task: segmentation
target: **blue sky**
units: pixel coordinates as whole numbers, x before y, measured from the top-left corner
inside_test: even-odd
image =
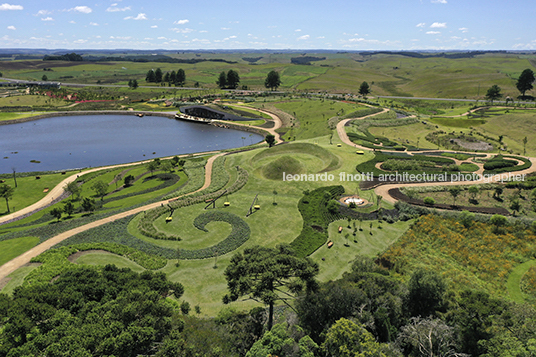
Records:
[[[434,50],[455,49],[478,50],[536,50],[536,8],[532,1],[522,0],[499,1],[481,0],[380,0],[360,1],[288,0],[256,1],[228,0],[154,1],[140,0],[102,1],[98,0],[46,1],[0,0],[0,48],[92,49],[305,49],[362,50]]]

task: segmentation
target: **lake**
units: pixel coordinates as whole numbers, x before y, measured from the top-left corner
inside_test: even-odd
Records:
[[[156,116],[138,117],[134,115],[80,115],[55,117],[15,124],[0,125],[0,173],[11,173],[13,166],[19,172],[65,170],[119,164],[169,156],[207,151],[235,148],[262,141],[264,138],[260,135],[237,130],[220,128],[205,124],[183,121]]]

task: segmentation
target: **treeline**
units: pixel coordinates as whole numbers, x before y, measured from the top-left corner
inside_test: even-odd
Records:
[[[73,52],[73,53],[61,55],[46,55],[43,57],[43,61],[84,61],[83,57],[80,55]]]
[[[359,54],[363,56],[370,56],[382,54],[391,55],[397,55],[415,58],[436,58],[438,57],[452,59],[468,58],[472,58],[476,56],[490,53],[494,54],[501,53],[507,53],[507,51],[470,51],[466,52],[438,53],[422,53],[418,52],[394,51],[378,51],[374,52],[360,52]]]
[[[326,59],[326,57],[319,57],[307,56],[303,56],[301,57],[295,57],[291,58],[291,62],[292,64],[303,65],[309,65],[314,61],[321,61]]]

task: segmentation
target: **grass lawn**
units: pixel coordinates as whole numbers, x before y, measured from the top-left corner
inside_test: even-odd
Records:
[[[330,248],[325,244],[310,256],[320,267],[320,272],[318,279],[322,281],[336,280],[342,277],[343,273],[350,270],[351,264],[357,255],[361,255],[373,257],[382,252],[404,234],[411,224],[411,221],[402,222],[401,221],[390,224],[383,222],[380,224],[376,221],[362,221],[362,231],[359,230],[359,221],[355,221],[357,229],[356,236],[353,236],[353,228],[354,220],[351,224],[352,228],[348,228],[348,222],[346,219],[333,222],[329,226],[329,240],[333,241],[334,245]],[[342,233],[338,233],[338,226],[343,227]],[[344,245],[347,243],[346,235],[349,234],[348,242],[348,246]],[[372,231],[370,228],[370,223],[372,223]]]
[[[12,259],[18,256],[32,248],[39,243],[39,237],[24,237],[22,238],[18,238],[2,241],[0,241],[0,266],[6,263]]]
[[[9,275],[10,280],[9,281],[4,288],[0,290],[0,292],[6,294],[11,295],[16,287],[21,286],[23,282],[25,277],[33,270],[37,268],[41,263],[31,263],[18,269]]]
[[[50,190],[74,172],[67,172],[65,176],[60,173],[44,175],[40,175],[40,179],[36,179],[35,176],[17,177],[17,187],[15,187],[12,175],[7,175],[4,183],[9,185],[15,189],[12,198],[9,202],[9,205],[11,212],[24,208],[38,201],[47,195],[46,189]],[[5,200],[1,200],[0,207],[0,215],[5,215],[7,212]]]
[[[0,107],[21,106],[44,106],[59,107],[64,106],[70,103],[61,99],[57,99],[42,95],[23,95],[19,96],[0,98]]]
[[[429,142],[424,138],[430,133],[439,130],[432,125],[419,123],[416,123],[402,126],[384,127],[369,127],[368,130],[371,134],[377,137],[385,137],[396,142],[410,144],[417,147],[427,149],[437,149],[437,145]],[[351,126],[347,128],[352,128]]]
[[[507,209],[513,213],[510,208],[511,202],[511,198],[517,193],[517,189],[505,188],[500,199],[493,198],[494,194],[494,190],[481,190],[476,197],[476,203],[470,200],[470,194],[466,191],[464,189],[456,199],[456,205],[480,207],[502,207]],[[430,197],[434,199],[436,203],[445,204],[453,204],[453,199],[451,195],[448,191],[442,191],[438,192],[425,192],[416,194],[416,198],[423,199],[426,197]],[[526,199],[520,198],[519,201],[521,208],[521,214],[528,217],[536,217],[536,213],[532,209],[529,197],[530,191],[524,190],[520,194]]]
[[[519,304],[523,304],[526,302],[525,298],[525,294],[521,290],[520,284],[523,276],[531,267],[536,266],[536,260],[531,260],[526,262],[515,267],[510,274],[507,281],[507,286],[508,292],[513,301]]]
[[[146,270],[141,266],[124,257],[112,253],[106,252],[87,252],[87,253],[78,257],[75,263],[80,264],[94,265],[98,265],[103,266],[109,264],[115,265],[119,268],[128,268],[138,273]]]
[[[0,121],[14,120],[24,118],[41,115],[44,112],[33,112],[31,113],[0,113]]]

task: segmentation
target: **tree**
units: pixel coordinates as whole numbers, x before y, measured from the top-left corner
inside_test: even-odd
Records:
[[[155,82],[157,83],[161,83],[163,78],[163,73],[161,69],[159,68],[157,68],[155,72]]]
[[[146,81],[149,82],[156,82],[155,70],[151,69],[147,72],[146,79]]]
[[[476,202],[476,198],[480,191],[479,187],[477,186],[471,186],[468,188],[468,192],[472,201],[472,203],[474,203]]]
[[[71,201],[67,201],[64,205],[63,210],[63,212],[67,214],[68,217],[71,217],[74,212],[74,206]]]
[[[79,199],[82,189],[78,184],[76,181],[73,181],[64,186],[64,190],[68,192],[72,196],[72,200],[74,200],[75,196],[78,200]]]
[[[369,356],[386,357],[387,355],[383,353],[381,344],[376,341],[373,335],[369,332],[361,325],[344,318],[341,318],[330,327],[327,331],[325,340],[321,347],[326,356],[335,357]]]
[[[97,180],[92,186],[92,189],[94,189],[96,193],[96,195],[100,197],[102,202],[104,196],[107,194],[108,189],[108,185],[101,180]]]
[[[158,169],[159,163],[155,161],[150,161],[147,165],[147,169],[151,172],[151,176],[153,176],[153,172]]]
[[[50,212],[51,215],[58,220],[58,222],[60,221],[63,211],[61,208],[55,207]]]
[[[408,309],[411,316],[416,316],[427,317],[431,315],[434,315],[437,310],[441,310],[444,306],[444,295],[446,291],[446,284],[440,275],[434,271],[429,271],[422,269],[417,269],[412,275],[408,284],[408,293],[406,306]]]
[[[43,75],[41,79],[43,80],[41,81],[47,81],[48,79],[49,78],[45,75]]]
[[[245,249],[243,253],[238,253],[233,256],[229,265],[224,272],[227,282],[229,293],[222,298],[224,303],[235,301],[242,296],[247,296],[251,299],[269,305],[268,330],[272,329],[273,321],[274,305],[278,300],[288,305],[288,300],[293,299],[296,294],[302,291],[311,292],[317,290],[317,284],[315,277],[319,271],[318,265],[309,259],[296,257],[288,245],[279,245],[275,249],[258,246]]]
[[[518,79],[516,84],[516,88],[522,93],[522,97],[525,97],[525,92],[528,90],[532,90],[533,88],[533,84],[535,80],[535,76],[533,71],[530,69],[525,69],[522,73]]]
[[[184,86],[186,79],[185,71],[182,68],[177,71],[175,83],[179,86]]]
[[[508,221],[506,217],[502,215],[498,214],[494,214],[490,219],[490,223],[495,226],[494,231],[496,233],[500,233],[500,228],[506,225],[507,225]]]
[[[82,199],[81,206],[84,212],[91,212],[95,210],[95,208],[96,204],[94,199],[91,199],[86,197]]]
[[[6,184],[2,184],[4,185],[0,186],[0,197],[4,198],[6,202],[7,210],[8,214],[10,211],[9,202],[8,202],[12,197],[14,193],[14,188]]]
[[[168,72],[166,72],[163,78],[163,82],[165,82],[169,84],[169,85],[171,84],[170,77],[170,73]]]
[[[161,166],[161,169],[166,172],[172,173],[174,171],[174,167],[171,161],[170,160],[166,160],[165,162],[164,160]]]
[[[276,90],[281,84],[280,76],[278,72],[274,70],[273,70],[268,73],[264,84],[266,88],[270,88],[272,90]]]
[[[227,86],[227,78],[225,72],[222,71],[219,76],[217,81],[216,82],[220,89],[226,88]]]
[[[275,142],[276,142],[275,137],[273,134],[267,134],[265,138],[265,140],[268,144],[270,148],[271,147],[274,146]]]
[[[397,344],[403,348],[407,355],[414,356],[429,356],[446,357],[467,356],[467,355],[455,352],[456,342],[455,329],[449,326],[442,320],[429,318],[423,319],[419,317],[415,317],[411,319],[409,324],[401,328],[401,331],[397,339]]]
[[[131,186],[133,180],[135,179],[133,175],[127,175],[124,179],[124,186],[127,187]]]
[[[231,69],[231,70],[228,71],[227,76],[227,87],[231,89],[235,89],[237,88],[239,83],[240,83],[240,78],[238,72],[235,71]]]
[[[456,198],[458,197],[462,190],[460,187],[455,186],[448,188],[448,191],[453,198],[453,206],[457,205],[456,204]]]
[[[485,97],[486,99],[491,101],[492,105],[493,103],[493,101],[498,99],[502,97],[501,90],[501,88],[497,85],[493,85],[493,86],[489,88],[487,92]]]
[[[363,82],[362,82],[359,88],[359,94],[365,97],[369,94],[370,94],[370,88],[369,84],[365,81]]]
[[[468,228],[472,226],[475,217],[474,213],[472,213],[466,210],[463,210],[460,215],[459,218],[460,222],[464,225],[464,227]]]
[[[16,167],[12,167],[13,177],[15,188],[17,188],[16,172]]]

